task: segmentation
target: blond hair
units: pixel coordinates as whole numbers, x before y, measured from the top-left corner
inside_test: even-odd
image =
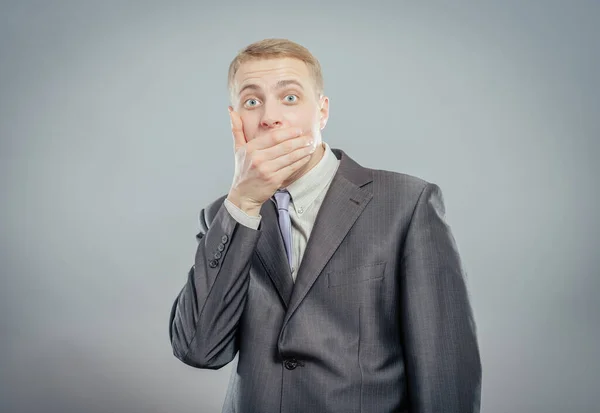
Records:
[[[318,96],[323,95],[323,79],[321,65],[315,56],[305,47],[290,40],[278,38],[271,38],[258,41],[251,44],[240,50],[229,66],[228,79],[228,88],[230,96],[232,96],[234,79],[239,67],[245,62],[252,60],[284,58],[294,58],[303,61],[307,66],[313,78],[316,92]]]

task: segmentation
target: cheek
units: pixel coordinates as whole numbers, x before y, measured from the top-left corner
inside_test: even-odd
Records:
[[[294,112],[290,114],[289,120],[296,124],[304,126],[303,127],[312,129],[315,123],[319,124],[319,117],[317,113],[310,107],[306,107]]]

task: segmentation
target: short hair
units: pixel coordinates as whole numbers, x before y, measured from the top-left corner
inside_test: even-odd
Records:
[[[305,47],[288,39],[276,38],[270,38],[255,42],[240,50],[230,64],[228,74],[228,90],[231,97],[234,78],[240,66],[245,62],[253,60],[284,58],[294,58],[303,61],[307,66],[313,78],[316,92],[318,96],[322,95],[324,85],[321,65],[316,57]]]

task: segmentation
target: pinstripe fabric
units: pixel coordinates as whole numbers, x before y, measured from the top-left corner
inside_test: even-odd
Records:
[[[316,216],[294,284],[279,229],[275,204],[267,201],[261,208],[260,226],[255,229],[237,222],[224,203],[225,195],[201,210],[195,263],[171,310],[170,337],[175,356],[187,364],[198,368],[217,369],[239,356],[230,381],[222,412],[333,412],[430,412],[467,413],[480,411],[481,365],[474,321],[458,249],[445,215],[443,197],[439,186],[405,174],[361,167],[341,149],[330,149],[340,163],[326,191]]]

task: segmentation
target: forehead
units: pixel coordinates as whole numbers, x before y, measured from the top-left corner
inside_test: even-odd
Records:
[[[242,63],[238,69],[234,78],[234,84],[237,90],[247,84],[252,83],[267,87],[283,79],[293,79],[298,81],[303,84],[307,84],[311,79],[311,75],[306,63],[298,59],[292,58],[277,58],[273,59],[253,59]]]

